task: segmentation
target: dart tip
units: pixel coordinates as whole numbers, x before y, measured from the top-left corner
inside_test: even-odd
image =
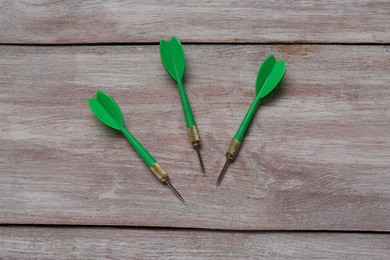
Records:
[[[226,172],[231,160],[227,158],[222,170],[219,176],[217,181],[216,186],[220,186],[219,185],[221,182]]]
[[[204,166],[200,152],[200,146],[196,146],[195,148],[197,152],[199,159],[202,172],[205,174],[205,170]]]
[[[169,181],[170,180],[166,179],[165,182],[177,197],[184,203],[185,203],[184,199],[183,198],[180,194]]]

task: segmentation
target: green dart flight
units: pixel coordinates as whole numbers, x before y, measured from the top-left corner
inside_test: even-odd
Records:
[[[199,133],[190,105],[188,98],[186,94],[182,80],[184,74],[185,64],[185,58],[184,49],[177,37],[173,37],[168,41],[160,40],[160,56],[163,64],[165,68],[168,73],[177,83],[184,113],[188,132],[191,143],[196,150],[198,154],[201,167],[203,173],[205,173],[203,162],[201,158],[200,149],[200,138]]]
[[[277,61],[273,55],[269,55],[263,63],[260,68],[257,76],[256,85],[256,96],[254,100],[248,110],[244,118],[233,139],[232,139],[226,152],[226,161],[217,181],[217,186],[219,185],[223,178],[231,161],[234,160],[239,150],[244,137],[246,131],[253,117],[261,99],[268,95],[278,84],[282,78],[284,74],[285,70],[285,63],[283,60]]]
[[[156,160],[142,145],[128,130],[125,125],[122,113],[119,107],[114,99],[106,93],[100,90],[96,93],[96,98],[92,98],[88,99],[88,103],[90,108],[95,116],[102,122],[108,126],[114,129],[121,131],[122,133],[127,139],[157,178],[160,181],[167,184],[179,199],[184,202],[182,197],[171,184],[169,180],[167,172],[162,168]]]

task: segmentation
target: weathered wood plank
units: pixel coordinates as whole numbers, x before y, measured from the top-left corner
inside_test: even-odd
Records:
[[[199,1],[158,0],[108,1],[83,0],[79,1],[28,1],[0,0],[0,43],[43,43],[47,44],[80,43],[135,42],[155,42],[175,34],[187,42],[247,42],[258,43],[281,42],[304,42],[321,43],[326,42],[349,43],[390,43],[390,28],[389,2],[377,0],[344,0],[320,1],[310,0],[288,1],[241,1],[237,0]]]
[[[208,231],[123,229],[113,228],[56,228],[0,227],[0,258],[5,259],[51,259],[55,258],[78,259],[228,259],[257,259],[261,258],[276,259],[387,259],[390,254],[390,234],[321,233],[306,233],[296,232],[292,233],[278,232],[220,232]]]
[[[223,229],[360,230],[390,230],[390,115],[388,62],[390,57],[388,46],[248,45],[242,46],[186,45],[187,61],[186,86],[200,130],[207,175],[201,175],[196,155],[188,141],[177,89],[161,65],[157,46],[43,47],[0,47],[0,219],[1,223],[93,224],[192,227]],[[287,61],[287,73],[279,89],[261,108],[256,115],[236,162],[231,166],[220,187],[215,188],[215,182],[224,161],[225,150],[254,96],[254,84],[258,66],[270,52]],[[97,89],[103,89],[115,97],[120,104],[129,129],[170,173],[172,181],[188,202],[183,204],[164,186],[157,181],[121,135],[108,129],[94,118],[87,106],[87,98],[93,96]]]

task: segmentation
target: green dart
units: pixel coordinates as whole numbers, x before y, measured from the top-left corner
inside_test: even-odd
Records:
[[[276,60],[273,55],[270,55],[262,64],[258,72],[256,83],[256,96],[254,100],[248,110],[242,122],[233,139],[232,139],[226,152],[226,161],[217,181],[217,186],[219,185],[223,178],[231,161],[234,160],[239,150],[244,137],[246,131],[253,117],[261,99],[268,95],[278,84],[282,78],[284,74],[285,70],[285,63],[283,60],[277,61]]]
[[[196,150],[199,158],[201,168],[203,173],[205,173],[204,167],[200,152],[200,138],[199,133],[190,105],[188,98],[186,94],[182,80],[184,74],[185,64],[185,58],[184,49],[180,42],[178,38],[174,36],[170,41],[160,41],[160,56],[163,64],[165,68],[168,73],[177,83],[184,113],[188,132],[191,143]]]
[[[96,93],[96,98],[92,98],[88,99],[88,103],[90,108],[95,116],[101,121],[108,126],[114,129],[121,131],[122,133],[127,139],[144,161],[146,164],[157,178],[160,181],[167,184],[178,198],[183,202],[185,202],[183,198],[171,184],[169,180],[167,172],[162,168],[156,160],[128,130],[125,125],[122,113],[119,107],[114,99],[106,93],[100,90]]]

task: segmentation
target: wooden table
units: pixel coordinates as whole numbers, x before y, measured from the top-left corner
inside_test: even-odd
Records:
[[[23,1],[1,0],[0,8],[0,259],[158,259],[249,259],[272,258],[385,259],[390,257],[390,50],[390,2],[374,0],[316,1],[139,1]],[[159,184],[123,137],[97,121],[90,112],[87,101],[99,88],[109,93],[120,103],[128,127],[170,173],[172,182],[187,201],[184,205],[163,185]],[[225,150],[254,96],[254,84],[259,64],[271,53],[287,62],[287,72],[279,88],[262,105],[256,114],[237,160],[231,166],[220,187],[214,185],[224,161]],[[177,35],[184,44],[187,60],[185,83],[201,135],[206,174],[200,172],[196,154],[188,142],[178,91],[161,64],[158,41]]]

